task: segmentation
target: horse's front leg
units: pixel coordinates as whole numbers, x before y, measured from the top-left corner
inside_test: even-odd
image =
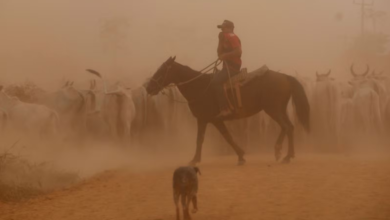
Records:
[[[201,162],[201,157],[202,147],[207,126],[207,122],[201,121],[203,120],[198,119],[197,122],[198,126],[197,137],[197,142],[196,151],[195,155],[193,159],[190,163],[190,165],[196,165],[196,164]]]
[[[234,141],[231,135],[227,129],[226,126],[223,121],[217,121],[212,123],[214,124],[214,125],[223,136],[225,140],[229,143],[234,150],[238,156],[238,157],[239,160],[238,165],[242,165],[246,162],[243,156],[244,156],[244,152]]]

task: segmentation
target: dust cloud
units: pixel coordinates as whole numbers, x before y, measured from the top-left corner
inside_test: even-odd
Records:
[[[352,43],[353,39],[360,31],[360,8],[349,1],[318,1],[302,0],[292,1],[250,0],[238,2],[230,0],[196,1],[171,0],[121,1],[86,0],[77,2],[40,0],[36,1],[18,0],[0,0],[0,7],[0,81],[7,84],[30,80],[45,88],[55,90],[67,80],[74,80],[79,88],[87,87],[86,81],[93,78],[85,72],[86,67],[96,69],[106,74],[107,78],[126,81],[131,86],[138,86],[154,73],[161,63],[171,56],[176,55],[179,62],[196,69],[200,69],[216,59],[217,30],[216,25],[227,19],[235,21],[236,31],[243,43],[243,66],[251,70],[266,64],[272,69],[291,74],[297,71],[302,75],[313,77],[316,70],[324,72],[330,68],[334,68],[335,77],[345,78],[349,76],[348,68],[350,64],[342,62],[342,56]],[[108,49],[102,35],[104,23],[113,19],[125,20],[126,26],[116,52]],[[389,2],[385,0],[376,0],[375,8],[390,12]],[[389,17],[378,23],[378,30],[387,33],[390,29]],[[372,28],[367,21],[367,29]],[[192,141],[194,136],[187,135]]]
[[[351,78],[349,70],[351,59],[345,58],[360,32],[360,7],[347,0],[304,0],[286,1],[264,0],[141,0],[85,0],[81,1],[23,0],[0,0],[0,84],[6,85],[30,81],[47,90],[54,91],[68,80],[74,81],[77,88],[86,89],[91,76],[84,70],[88,68],[99,70],[111,82],[120,81],[133,88],[142,85],[169,56],[176,56],[178,62],[199,70],[217,59],[217,37],[219,30],[215,27],[225,19],[235,22],[235,33],[241,38],[243,53],[243,67],[253,70],[266,64],[270,69],[292,75],[297,74],[314,79],[316,71],[324,73],[332,68],[334,78],[346,80]],[[124,168],[134,173],[148,173],[144,176],[112,178],[120,185],[123,178],[135,187],[145,187],[142,178],[147,178],[146,185],[167,201],[168,196],[149,185],[152,181],[156,182],[171,175],[168,169],[189,162],[195,152],[196,140],[196,123],[194,118],[186,119],[186,126],[178,123],[180,132],[171,134],[167,131],[147,137],[143,144],[135,142],[128,149],[111,142],[88,139],[82,143],[73,144],[55,141],[33,141],[24,138],[10,151],[34,163],[48,163],[53,169],[76,173],[84,180],[104,171]],[[303,162],[288,170],[289,181],[299,179],[303,185],[292,183],[284,188],[296,186],[300,197],[307,198],[307,203],[293,206],[293,213],[309,204],[320,213],[322,209],[309,202],[322,196],[316,192],[306,195],[304,178],[311,172],[308,188],[312,189],[324,182],[318,169],[324,169],[329,176],[333,175],[339,164],[345,165],[342,175],[338,175],[330,185],[323,186],[324,191],[334,188],[343,189],[344,176],[350,173],[357,174],[353,179],[362,185],[355,185],[350,181],[347,185],[357,190],[365,190],[361,197],[371,201],[383,192],[376,188],[375,181],[383,188],[388,179],[385,175],[389,150],[384,147],[371,147],[378,144],[370,139],[355,151],[361,153],[363,159],[344,160],[332,155],[311,156],[314,147],[298,145],[296,154],[308,153],[303,156]],[[202,219],[219,219],[217,212],[209,208],[225,199],[210,198],[214,189],[222,198],[239,183],[234,175],[241,175],[232,164],[236,158],[229,156],[229,165],[225,156],[221,163],[215,156],[228,155],[232,152],[213,127],[207,131],[203,152],[206,158],[213,158],[204,166],[210,169],[209,173],[219,178],[205,180],[205,185],[214,186],[207,189],[203,196],[209,198],[207,210],[209,215],[201,214]],[[284,168],[276,164],[279,177],[263,165],[273,163],[273,146],[278,134],[273,127],[272,135],[262,137],[266,143],[249,145],[245,150],[250,153],[267,152],[267,159],[262,158],[248,169],[240,178],[250,177],[259,167],[268,179],[257,176],[258,182],[245,180],[256,186],[248,195],[277,191]],[[377,22],[376,31],[390,35],[390,0],[375,0],[375,7],[387,13],[387,17]],[[155,206],[152,213],[142,208],[150,206],[142,200],[132,203],[139,217],[146,213],[156,220],[158,215],[174,219],[166,210],[171,197],[163,208]],[[16,141],[20,139],[20,134],[3,135],[0,152],[8,149]],[[240,204],[236,215],[254,213],[260,209]],[[264,209],[273,220],[280,200],[276,196],[272,208]],[[335,198],[348,209],[351,207],[341,199],[348,197],[348,193],[341,196],[334,191],[328,202]],[[110,35],[110,21],[122,25],[117,36]],[[351,202],[354,209],[362,212],[360,198],[351,192],[356,198]],[[378,62],[377,69],[390,69],[389,62]],[[324,207],[331,205],[335,214],[345,213],[332,204],[325,203]],[[18,217],[26,217],[31,210],[26,206]],[[293,202],[287,193],[277,194],[286,201]],[[363,71],[366,63],[357,63],[356,70]],[[150,176],[150,171],[165,171],[156,177]],[[373,25],[367,21],[365,29],[372,31]],[[226,180],[228,184],[220,189],[216,186]],[[319,217],[309,211],[308,220]],[[252,195],[250,200],[253,205],[258,202]],[[266,193],[263,199],[275,198]],[[359,175],[367,177],[368,181],[364,182]],[[125,193],[133,195],[129,187]],[[375,209],[367,210],[367,217]],[[355,161],[360,167],[354,170]],[[233,204],[238,200],[229,197]],[[118,214],[117,206],[111,209]],[[266,185],[258,184],[270,180]],[[170,186],[163,179],[164,186]],[[234,171],[232,175],[226,167]],[[215,210],[222,210],[222,205]],[[350,192],[346,189],[340,193]],[[385,190],[388,199],[390,194]],[[341,154],[346,158],[350,155]],[[331,212],[324,215],[332,216]],[[210,161],[217,163],[210,165]]]
[[[138,1],[98,1],[86,0],[77,2],[41,0],[37,1],[15,0],[2,0],[0,9],[1,49],[0,53],[2,80],[17,81],[28,79],[36,81],[47,86],[64,79],[80,80],[88,78],[84,68],[95,68],[113,77],[122,77],[134,84],[139,84],[156,70],[158,66],[170,56],[176,55],[179,62],[189,65],[195,69],[199,69],[216,59],[217,30],[215,26],[228,18],[236,23],[236,31],[243,43],[243,66],[253,69],[266,63],[271,69],[280,70],[292,75],[296,69],[302,74],[312,75],[317,70],[324,71],[330,68],[337,69],[337,74],[344,75],[345,67],[339,60],[341,55],[352,42],[352,38],[360,32],[359,7],[348,1],[317,1],[301,0],[284,2],[265,0],[257,1],[249,0],[240,2],[234,1],[188,1],[176,0],[160,1],[156,0]],[[128,28],[123,45],[124,49],[118,52],[114,67],[112,55],[102,45],[101,33],[103,22],[114,18],[120,18],[128,21]],[[388,0],[377,0],[374,6],[389,13]],[[378,29],[385,32],[390,30],[390,23],[388,19],[378,23]],[[342,19],[335,19],[337,13],[342,14]]]

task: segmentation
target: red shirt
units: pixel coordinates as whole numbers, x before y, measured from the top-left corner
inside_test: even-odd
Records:
[[[222,44],[222,53],[228,53],[239,47],[241,47],[241,42],[239,38],[236,34],[232,33],[225,33],[221,32],[220,35],[220,40]],[[230,67],[239,70],[242,64],[241,55],[236,55],[238,56],[231,57],[227,59],[226,60]]]

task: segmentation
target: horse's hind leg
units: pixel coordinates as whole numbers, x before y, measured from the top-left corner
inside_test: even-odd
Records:
[[[293,132],[294,128],[288,117],[286,111],[276,111],[278,112],[271,111],[267,111],[266,109],[267,114],[274,120],[278,123],[281,128],[281,131],[277,139],[275,146],[275,157],[277,161],[279,160],[281,156],[281,152],[283,144],[286,135],[287,133],[288,141],[288,153],[286,157],[283,160],[284,163],[288,163],[290,159],[294,157],[293,135]]]
[[[281,118],[273,116],[274,115],[269,114],[271,117],[273,119],[278,123],[281,128],[280,134],[279,135],[275,144],[275,158],[277,162],[279,160],[281,156],[281,152],[283,145],[284,140],[286,135],[286,126],[284,126],[283,120]]]
[[[286,130],[285,128],[281,126],[281,131],[279,135],[275,144],[275,157],[276,161],[280,161],[279,160],[281,156],[281,152],[283,145],[284,140],[286,135]]]
[[[283,160],[284,163],[289,163],[291,158],[294,158],[295,154],[294,145],[294,127],[290,120],[289,119],[287,115],[285,116],[285,120],[287,124],[287,130],[286,130],[288,138],[288,153],[284,159]]]
[[[230,144],[236,153],[238,155],[239,159],[238,165],[243,165],[245,162],[244,156],[244,152],[234,141],[231,135],[227,129],[226,126],[223,121],[215,121],[217,122],[213,122],[213,124],[223,136],[226,141]]]

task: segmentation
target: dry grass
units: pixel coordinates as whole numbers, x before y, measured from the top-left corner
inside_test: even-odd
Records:
[[[31,198],[32,197],[58,189],[70,186],[74,184],[80,180],[78,173],[72,173],[64,171],[53,169],[49,163],[45,163],[35,164],[24,159],[20,156],[9,152],[16,144],[16,142],[10,149],[0,154],[0,201],[7,202],[15,202]]]

